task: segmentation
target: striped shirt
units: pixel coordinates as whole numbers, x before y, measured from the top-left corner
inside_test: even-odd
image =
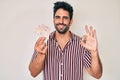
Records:
[[[45,61],[44,69],[43,70],[44,76],[44,80],[83,80],[83,67],[87,68],[90,67],[91,61],[91,56],[89,51],[80,45],[80,41],[81,39],[80,37],[76,35],[71,32],[71,36],[72,35],[70,39],[65,46],[63,50],[60,47],[55,38],[55,32],[52,32],[49,37],[49,39],[47,43],[48,45],[48,49]]]

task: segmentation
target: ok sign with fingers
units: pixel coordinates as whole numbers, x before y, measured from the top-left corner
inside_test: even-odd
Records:
[[[47,46],[45,42],[43,41],[45,41],[45,37],[40,37],[37,41],[34,48],[36,52],[41,54],[45,55],[47,51]]]
[[[81,44],[82,46],[91,51],[96,51],[98,49],[98,45],[96,33],[96,29],[95,31],[91,25],[89,28],[87,24],[85,27],[86,34],[82,37]]]

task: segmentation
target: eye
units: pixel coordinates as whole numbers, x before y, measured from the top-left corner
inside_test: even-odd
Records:
[[[69,17],[67,16],[62,17],[65,19],[69,19]]]
[[[59,19],[61,17],[59,16],[55,16],[55,19]]]

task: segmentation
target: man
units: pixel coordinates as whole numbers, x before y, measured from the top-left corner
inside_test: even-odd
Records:
[[[29,70],[30,70],[32,76],[35,77],[43,70],[44,76],[44,80],[83,80],[83,68],[85,67],[89,74],[98,79],[101,77],[102,73],[102,65],[99,57],[98,50],[98,43],[97,41],[96,32],[91,26],[89,27],[86,25],[85,27],[86,33],[82,38],[72,33],[69,29],[73,21],[73,9],[71,5],[65,2],[56,2],[54,6],[53,22],[54,22],[55,27],[56,31],[52,32],[49,37],[49,41],[48,39],[47,44],[43,41],[45,41],[45,37],[40,37],[37,41],[34,48],[34,54],[29,66]]]

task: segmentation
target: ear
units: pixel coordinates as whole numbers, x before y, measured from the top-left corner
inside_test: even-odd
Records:
[[[73,19],[71,19],[70,22],[70,27],[72,25],[73,21]]]
[[[54,16],[53,18],[53,24],[55,21]]]

